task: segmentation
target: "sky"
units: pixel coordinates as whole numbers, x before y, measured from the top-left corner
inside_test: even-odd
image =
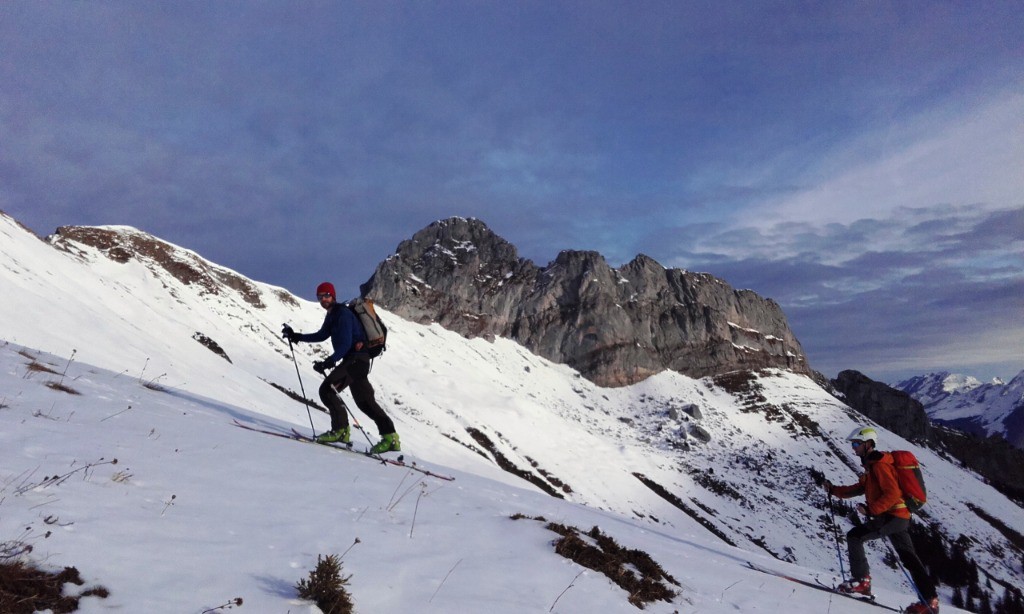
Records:
[[[541,267],[565,249],[597,250],[617,267],[642,252],[667,266],[706,272],[780,302],[813,367],[829,376],[849,367],[888,382],[937,369],[1006,380],[1024,368],[1024,7],[1014,2],[854,2],[848,3],[634,2],[36,2],[0,2],[0,208],[43,236],[63,225],[132,225],[252,277],[309,297],[318,282],[329,279],[351,296],[398,244],[433,221],[453,216],[479,218]]]

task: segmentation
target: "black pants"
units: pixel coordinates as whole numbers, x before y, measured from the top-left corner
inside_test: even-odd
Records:
[[[864,542],[882,538],[887,536],[922,597],[927,600],[937,595],[935,586],[931,581],[913,546],[908,531],[910,520],[884,514],[871,518],[863,524],[850,530],[847,534],[851,574],[852,578],[863,578],[869,574],[869,567],[865,553]]]
[[[348,387],[358,408],[374,421],[381,435],[395,433],[394,424],[375,400],[374,390],[368,379],[370,364],[369,358],[361,355],[346,357],[325,379],[319,389],[320,398],[331,414],[331,429],[336,430],[346,427],[349,423],[346,406],[338,394]]]

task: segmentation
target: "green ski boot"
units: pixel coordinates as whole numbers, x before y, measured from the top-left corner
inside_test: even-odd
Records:
[[[380,442],[372,447],[370,451],[373,454],[379,454],[390,451],[400,451],[401,449],[399,436],[397,433],[383,434]]]
[[[315,439],[319,443],[339,443],[348,444],[351,440],[350,426],[347,426],[340,429],[329,431],[320,435]]]

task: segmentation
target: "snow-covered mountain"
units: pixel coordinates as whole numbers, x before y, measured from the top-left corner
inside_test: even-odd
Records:
[[[310,364],[325,353],[317,346],[297,345],[294,357],[278,332],[285,321],[307,332],[323,321],[320,306],[206,261],[201,256],[128,227],[101,229],[111,243],[103,249],[74,240],[76,229],[44,241],[0,213],[0,355],[4,376],[0,408],[0,539],[32,543],[32,554],[52,565],[78,565],[112,593],[92,611],[200,611],[241,593],[254,612],[298,611],[290,585],[316,564],[317,553],[340,552],[361,539],[346,562],[360,611],[428,612],[632,611],[621,589],[594,575],[585,575],[586,589],[565,591],[583,569],[558,558],[532,526],[505,522],[514,513],[582,527],[598,526],[625,546],[647,550],[679,583],[679,597],[647,606],[657,612],[807,611],[858,612],[865,606],[744,569],[745,560],[766,561],[795,575],[830,581],[841,574],[829,509],[818,482],[853,482],[858,465],[842,438],[864,419],[803,375],[777,370],[736,372],[698,379],[667,371],[630,387],[601,388],[564,365],[553,364],[504,339],[474,339],[383,313],[390,330],[388,352],[374,364],[371,380],[402,435],[406,459],[457,477],[442,485],[352,456],[235,428],[233,420],[281,432],[327,428],[327,416],[296,400],[301,391],[312,398],[319,378]],[[915,445],[879,427],[885,448],[913,449],[925,467],[930,498],[923,534],[939,535],[938,549],[974,559],[992,601],[1024,583],[1024,517],[1020,507],[938,452]],[[911,600],[902,572],[882,564],[886,547],[877,543],[870,549],[879,600],[902,606]],[[73,480],[54,488],[42,479],[83,467]],[[850,527],[849,507],[836,510],[842,533]],[[124,470],[101,465],[114,456]]]
[[[972,377],[947,372],[931,373],[902,381],[894,386],[921,402],[932,421],[985,437],[1000,435],[1017,448],[1024,448],[1024,370],[1006,383],[996,378],[987,384]]]
[[[913,377],[898,383],[895,387],[909,394],[927,407],[931,406],[953,394],[968,392],[982,385],[981,381],[971,376],[946,372],[939,372]]]

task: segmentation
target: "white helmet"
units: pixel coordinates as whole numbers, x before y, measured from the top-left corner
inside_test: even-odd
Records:
[[[876,448],[878,447],[878,435],[874,428],[870,427],[856,427],[847,438],[847,441],[861,441],[872,440]]]

